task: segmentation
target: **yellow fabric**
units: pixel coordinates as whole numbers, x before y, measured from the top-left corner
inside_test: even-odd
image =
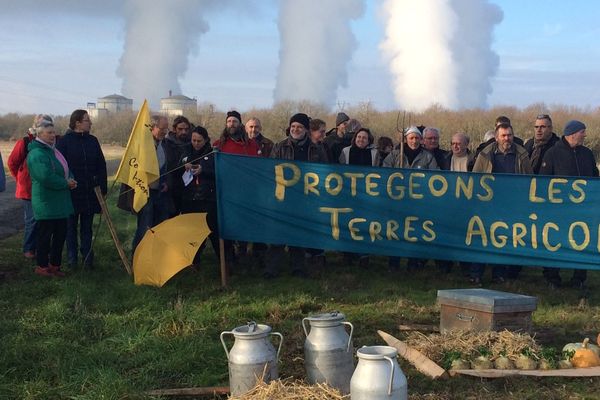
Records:
[[[129,138],[127,146],[117,172],[116,179],[119,182],[124,183],[133,188],[134,192],[133,208],[137,213],[146,204],[149,196],[149,185],[160,177],[156,149],[154,145],[154,140],[151,131],[151,121],[147,101],[145,100],[137,116],[136,120]]]
[[[160,287],[181,270],[192,264],[195,255],[201,245],[210,233],[206,220],[206,213],[194,213],[190,214],[183,214],[167,220],[147,231],[137,247],[133,259],[134,284],[139,285],[148,285]]]

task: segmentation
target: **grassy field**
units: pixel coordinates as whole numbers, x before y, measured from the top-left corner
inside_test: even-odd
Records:
[[[384,343],[375,335],[378,328],[402,337],[396,327],[401,323],[439,323],[439,307],[435,305],[437,289],[467,287],[458,267],[450,275],[439,275],[437,269],[430,267],[416,273],[388,274],[385,258],[375,257],[368,271],[342,265],[341,255],[328,254],[328,270],[318,279],[303,280],[285,275],[277,280],[265,281],[256,273],[234,275],[227,290],[220,289],[218,267],[212,251],[207,253],[199,270],[185,269],[162,288],[136,287],[123,268],[103,223],[95,244],[97,267],[91,271],[74,270],[65,279],[46,279],[33,274],[33,265],[21,257],[19,236],[0,241],[0,365],[0,399],[146,399],[145,392],[152,389],[228,385],[227,361],[218,334],[252,320],[268,324],[285,336],[279,373],[284,377],[303,378],[302,347],[304,336],[301,326],[302,318],[314,313],[335,310],[343,311],[355,327],[354,347]],[[492,380],[457,377],[448,381],[430,381],[402,360],[401,365],[407,377],[410,399],[600,399],[600,379],[521,378]],[[546,336],[543,344],[561,347],[565,343],[582,339],[584,333],[600,332],[600,280],[597,272],[590,273],[588,304],[580,302],[579,293],[570,289],[549,293],[542,281],[540,270],[529,268],[518,282],[491,288],[539,296],[539,306],[534,315],[535,330],[562,332]],[[135,225],[133,217],[112,209],[121,239],[129,246]]]

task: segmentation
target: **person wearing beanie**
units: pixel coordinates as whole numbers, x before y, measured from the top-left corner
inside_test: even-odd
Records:
[[[415,126],[411,126],[403,134],[399,133],[399,140],[404,140],[405,144],[404,149],[403,160],[400,156],[400,148],[399,144],[384,160],[382,165],[385,167],[422,169],[440,169],[432,153],[421,146],[422,142],[422,132]]]
[[[90,134],[92,123],[89,115],[86,110],[79,109],[72,112],[69,123],[69,127],[61,139],[57,141],[56,148],[64,156],[75,179],[78,183],[77,187],[71,191],[71,197],[74,209],[74,214],[68,217],[66,243],[69,267],[74,268],[78,266],[78,253],[80,253],[83,266],[88,269],[94,268],[94,253],[92,248],[93,226],[94,214],[101,214],[101,208],[94,190],[98,185],[103,195],[107,195],[107,172],[105,158],[98,140],[94,135]]]
[[[53,124],[53,119],[49,115],[43,114],[38,114],[34,118],[32,127],[28,129],[26,135],[21,139],[17,141],[7,161],[8,168],[16,183],[15,197],[21,200],[23,206],[24,222],[23,253],[26,258],[31,259],[35,258],[36,240],[37,233],[36,228],[36,224],[31,203],[31,180],[26,161],[28,150],[28,144],[35,139],[37,133],[36,130],[43,124]]]
[[[327,163],[327,154],[322,147],[312,142],[309,137],[310,123],[310,119],[305,113],[298,113],[291,117],[289,123],[289,136],[275,145],[271,153],[271,158],[296,161],[323,163]],[[267,257],[263,277],[267,279],[275,278],[278,274],[279,268],[283,261],[285,254],[284,249],[285,245],[270,245],[267,253]],[[305,265],[305,249],[300,247],[288,246],[292,275],[298,277],[308,277]]]
[[[322,141],[327,151],[330,162],[337,163],[339,159],[342,149],[351,145],[354,133],[360,129],[360,124],[357,120],[353,120],[353,131],[348,131],[349,124],[352,122],[347,114],[343,112],[339,112],[336,117],[336,127],[326,133],[326,138]]]
[[[422,132],[415,126],[411,126],[403,133],[399,131],[399,141],[404,140],[403,154],[400,154],[401,149],[399,145],[385,158],[382,165],[389,168],[406,168],[435,170],[439,169],[436,161],[432,153],[422,147]],[[424,260],[413,258],[408,258],[408,271],[420,268],[424,265]],[[400,265],[400,257],[390,257],[388,261],[388,267],[391,272],[397,272]]]
[[[581,177],[599,177],[599,172],[593,152],[588,147],[584,146],[584,141],[586,137],[586,126],[582,121],[572,120],[565,125],[562,138],[551,148],[545,153],[539,172],[542,175],[551,175]],[[561,286],[561,280],[558,268],[546,268],[542,272],[550,288],[554,289]],[[579,289],[584,289],[585,283],[587,276],[587,270],[575,269],[570,282],[570,286]]]
[[[259,156],[259,148],[256,140],[248,137],[244,127],[241,123],[241,116],[239,112],[234,110],[227,112],[225,126],[221,134],[220,138],[213,143],[213,147],[225,153],[234,154],[253,156]]]

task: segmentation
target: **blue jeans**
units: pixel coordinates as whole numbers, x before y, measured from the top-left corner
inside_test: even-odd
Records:
[[[149,229],[161,223],[170,217],[170,211],[168,199],[169,193],[162,193],[157,190],[151,190],[146,205],[141,209],[137,215],[137,227],[132,244],[132,255],[134,254],[137,246],[147,231]]]
[[[24,233],[23,248],[23,252],[36,252],[36,221],[34,217],[33,212],[31,200],[22,199],[22,201],[24,212]]]
[[[93,222],[94,214],[76,214],[69,216],[67,223],[67,232],[66,239],[68,263],[72,265],[77,265],[78,257],[78,250],[80,251],[84,265],[89,266],[93,266],[93,258],[94,256],[92,248],[93,226]],[[79,244],[77,235],[78,231],[79,226]]]

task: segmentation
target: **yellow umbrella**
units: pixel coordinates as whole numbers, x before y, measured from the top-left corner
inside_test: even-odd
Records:
[[[148,230],[136,248],[133,259],[134,284],[139,285],[143,284],[161,287],[173,276],[185,267],[191,265],[198,249],[211,232],[206,221],[206,213],[192,213],[190,214],[183,214],[167,220]]]

